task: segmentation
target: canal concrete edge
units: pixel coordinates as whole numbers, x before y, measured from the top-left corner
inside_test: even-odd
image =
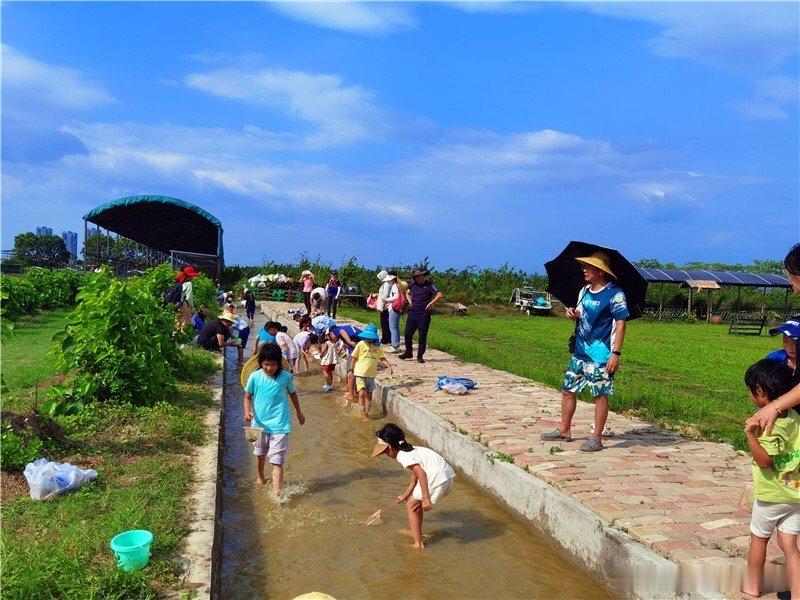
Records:
[[[190,508],[189,533],[184,540],[183,549],[178,561],[183,568],[183,584],[194,592],[199,599],[213,598],[218,587],[219,573],[220,529],[218,525],[220,506],[219,497],[221,451],[224,413],[225,359],[222,355],[214,357],[220,368],[213,375],[209,383],[213,396],[214,406],[207,411],[204,422],[209,435],[206,443],[192,454],[192,480],[186,500]]]
[[[610,588],[629,597],[653,598],[654,593],[662,597],[674,596],[678,588],[681,570],[676,563],[657,554],[625,533],[610,526],[600,516],[547,483],[516,466],[491,458],[491,452],[481,444],[457,432],[451,423],[424,407],[404,397],[400,391],[389,386],[383,386],[378,379],[374,399],[381,403],[385,415],[397,420],[401,426],[440,453],[472,482],[498,500],[544,538],[549,540],[572,562],[587,571]],[[295,322],[286,316],[273,311],[265,302],[260,308],[268,318],[286,324],[293,336],[299,331]],[[341,362],[337,368],[339,376],[346,377],[344,366]]]

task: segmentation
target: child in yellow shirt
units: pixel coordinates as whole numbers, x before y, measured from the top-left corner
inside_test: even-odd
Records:
[[[360,341],[356,345],[352,355],[353,372],[355,379],[362,415],[367,418],[372,400],[372,394],[376,387],[375,382],[379,362],[384,361],[391,375],[393,372],[392,367],[381,348],[376,324],[368,324],[359,336]]]

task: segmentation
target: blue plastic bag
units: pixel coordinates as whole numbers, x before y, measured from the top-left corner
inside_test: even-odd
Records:
[[[443,386],[449,383],[454,383],[462,385],[470,390],[476,387],[477,383],[473,380],[466,378],[453,377],[443,376],[439,376],[437,381],[436,388],[440,390],[444,387]]]

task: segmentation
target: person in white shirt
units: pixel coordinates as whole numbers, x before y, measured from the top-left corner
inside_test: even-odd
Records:
[[[238,357],[238,362],[243,362],[243,353],[249,337],[250,329],[248,321],[237,314],[236,317],[231,326],[231,337],[235,339],[239,337],[239,342],[237,347]],[[228,309],[231,313],[235,313],[231,304]]]
[[[269,322],[264,326],[269,334],[275,337],[275,343],[281,348],[282,354],[289,366],[289,372],[294,372],[296,368],[296,364],[299,354],[299,350],[293,339],[287,332],[288,328],[277,322]]]
[[[308,356],[314,346],[319,351],[319,343],[317,334],[307,329],[303,329],[296,335],[295,335],[293,339],[299,351],[299,355],[297,361],[297,371],[300,372],[300,364],[301,358],[305,363],[305,370],[309,371],[309,363]]]
[[[376,304],[376,308],[380,315],[381,344],[387,344],[391,343],[391,336],[389,318],[389,307],[388,298],[390,297],[392,284],[396,281],[396,276],[390,275],[387,271],[383,270],[377,276],[381,283],[377,297]]]
[[[372,458],[384,454],[397,460],[406,469],[410,470],[410,482],[405,492],[397,497],[397,502],[406,502],[408,519],[414,541],[413,548],[423,549],[422,523],[424,511],[429,511],[435,503],[452,490],[455,473],[451,466],[436,452],[427,448],[413,446],[406,441],[404,432],[397,424],[389,423],[377,432],[378,440],[373,449]]]

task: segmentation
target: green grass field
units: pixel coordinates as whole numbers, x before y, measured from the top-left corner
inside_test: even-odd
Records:
[[[3,568],[2,594],[4,598],[146,598],[170,595],[180,590],[180,568],[171,560],[188,531],[185,498],[193,466],[189,454],[209,435],[203,422],[205,412],[212,404],[211,393],[201,382],[217,368],[210,356],[201,349],[186,353],[181,373],[190,373],[193,381],[182,381],[172,401],[145,408],[98,403],[77,415],[59,418],[71,444],[49,458],[97,469],[100,478],[77,491],[43,503],[29,499],[27,484],[21,474],[2,472],[2,545],[0,552]],[[3,344],[2,373],[9,391],[3,397],[4,410],[22,411],[31,407],[37,382],[41,386],[40,403],[55,374],[51,358],[47,356],[53,334],[66,324],[66,312],[44,313],[19,322]],[[153,556],[147,568],[127,575],[117,568],[107,542],[117,533],[138,527],[154,532]]]
[[[746,443],[742,430],[745,418],[754,411],[743,383],[744,372],[749,365],[780,346],[780,339],[767,337],[729,336],[727,327],[702,324],[664,324],[637,320],[629,323],[620,370],[615,382],[616,393],[611,400],[611,410],[631,414],[703,439],[729,442],[738,448],[746,448]],[[466,361],[478,363],[526,377],[560,390],[569,355],[566,346],[574,324],[563,317],[527,317],[521,314],[490,316],[478,314],[464,317],[435,315],[429,336],[429,345]],[[379,322],[375,312],[344,307],[341,311],[343,315],[365,322]],[[582,400],[591,399],[585,391]]]
[[[31,316],[23,316],[14,326],[13,334],[5,336],[0,350],[2,362],[2,375],[7,388],[3,395],[3,409],[16,411],[29,408],[35,401],[37,384],[41,390],[52,385],[56,372],[55,359],[46,356],[53,345],[52,336],[66,326],[68,310],[55,310]],[[40,396],[39,403],[44,402]]]

